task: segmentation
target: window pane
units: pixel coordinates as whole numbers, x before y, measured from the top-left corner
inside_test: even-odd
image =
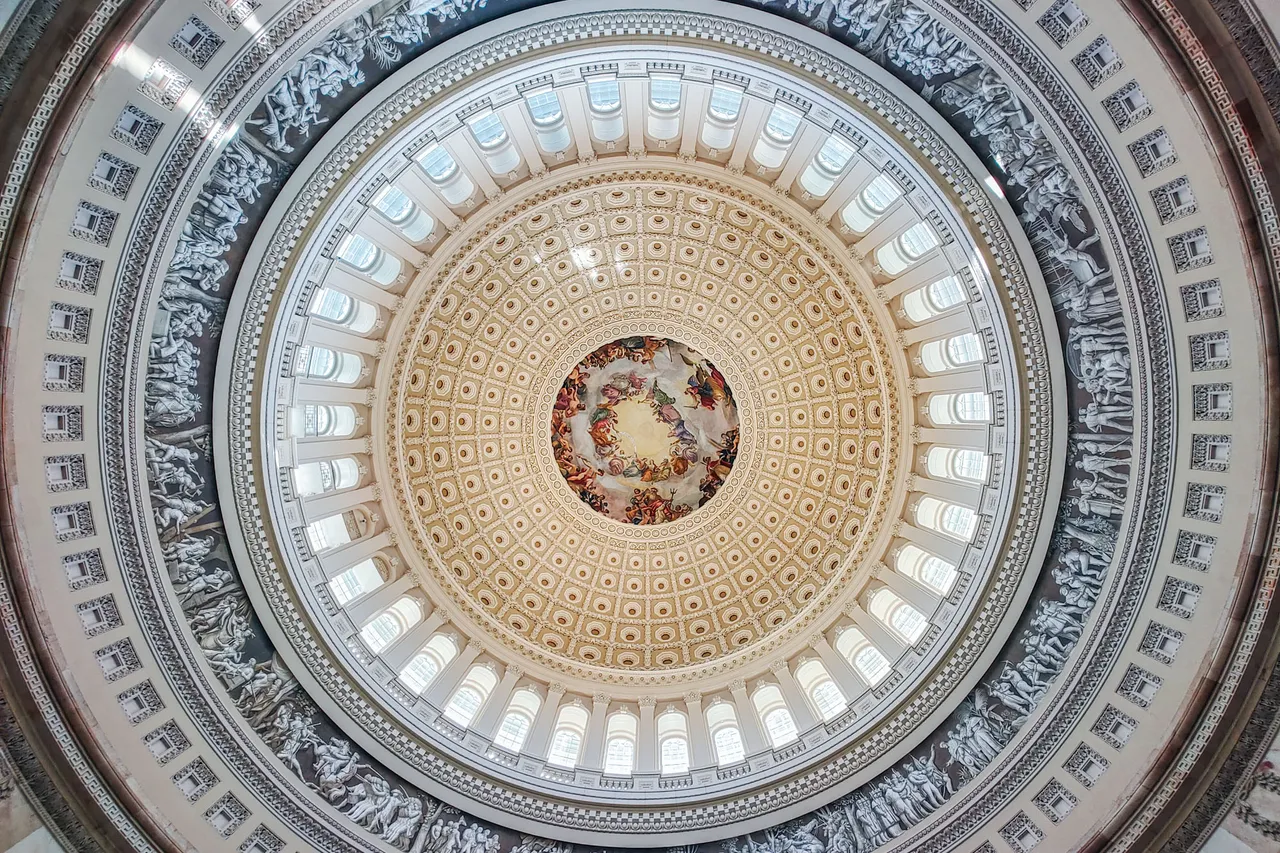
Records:
[[[893,628],[912,643],[917,642],[927,629],[928,621],[924,615],[914,608],[904,603],[900,603],[890,614],[890,623]]]
[[[575,731],[567,729],[560,729],[555,733],[548,755],[548,763],[572,769],[576,764],[581,741],[580,735]]]
[[[551,91],[527,96],[526,103],[533,121],[537,124],[543,125],[555,122],[562,116],[562,110],[558,96],[555,92]]]
[[[498,115],[492,113],[469,123],[471,131],[478,144],[483,148],[492,148],[502,143],[508,137],[504,126]]]
[[[765,128],[766,134],[777,142],[784,143],[790,142],[794,138],[802,117],[797,113],[785,108],[775,106],[771,112]]]
[[[417,157],[419,164],[431,179],[438,182],[447,179],[456,169],[456,163],[448,152],[438,144],[434,144]]]
[[[952,458],[952,469],[958,477],[973,480],[982,480],[986,478],[987,460],[986,454],[972,450],[958,450]]]
[[[873,685],[877,683],[889,673],[891,667],[886,657],[875,647],[868,644],[862,647],[855,655],[853,663],[861,676]]]
[[[930,301],[936,310],[941,311],[965,301],[965,295],[958,278],[954,276],[948,276],[929,285],[928,292]]]
[[[399,676],[400,680],[411,690],[416,693],[420,693],[428,686],[438,673],[439,665],[434,656],[427,654],[420,654],[411,660],[402,671]]]
[[[973,333],[967,333],[948,338],[946,346],[948,358],[954,366],[958,366],[979,361],[983,358],[983,352],[979,339]]]
[[[828,720],[840,713],[847,705],[838,687],[830,680],[824,680],[813,686],[811,696],[819,713],[824,720]]]
[[[784,708],[775,708],[765,716],[764,723],[772,744],[776,747],[794,740],[798,735],[794,722],[788,710]]]
[[[588,83],[588,93],[591,107],[598,112],[611,112],[621,106],[620,89],[616,80],[611,79],[595,80]]]
[[[662,741],[660,752],[661,764],[661,772],[666,774],[683,773],[687,772],[689,768],[689,753],[687,741],[681,737],[668,737]]]
[[[902,194],[901,189],[893,179],[881,173],[863,190],[861,197],[869,212],[876,216],[882,213]]]
[[[394,224],[401,224],[409,219],[414,210],[414,204],[405,193],[394,186],[388,185],[381,190],[374,200],[373,204],[375,208]]]
[[[725,726],[716,730],[713,737],[718,762],[723,765],[736,763],[745,759],[745,750],[739,730],[733,726]]]
[[[447,716],[455,722],[464,727],[469,725],[482,704],[482,698],[478,692],[469,686],[464,686],[457,691],[447,705],[445,712]]]
[[[911,260],[916,260],[938,245],[938,238],[932,227],[923,222],[918,222],[901,235],[898,239],[903,255]]]
[[[383,613],[363,628],[360,635],[373,653],[379,653],[398,637],[401,630],[399,620],[393,615],[389,613]]]
[[[967,508],[954,505],[949,505],[943,512],[941,518],[941,524],[944,530],[962,539],[969,539],[972,535],[976,526],[976,516],[974,512]]]
[[[831,136],[818,152],[816,161],[827,171],[834,174],[842,171],[854,154],[854,150],[839,137]]]
[[[990,416],[989,396],[980,392],[968,392],[957,395],[955,402],[955,410],[958,417],[962,420],[976,422],[983,422],[989,420]]]
[[[606,757],[604,769],[606,773],[622,775],[633,773],[635,745],[629,738],[615,737],[608,742],[606,749]]]
[[[531,726],[529,718],[522,714],[516,713],[508,713],[504,718],[495,737],[494,742],[501,747],[513,751],[520,750]]]
[[[344,240],[338,252],[340,258],[357,269],[366,272],[372,269],[376,264],[379,252],[378,248],[373,242],[357,234],[350,234]]]
[[[668,111],[676,109],[680,103],[682,83],[677,79],[659,77],[650,79],[650,104],[654,109]]]
[[[710,116],[723,121],[729,121],[735,119],[739,113],[743,95],[739,90],[718,86],[713,89],[708,108]]]
[[[350,319],[354,305],[353,300],[344,293],[330,288],[324,287],[319,290],[312,302],[311,313],[336,324],[341,324]]]

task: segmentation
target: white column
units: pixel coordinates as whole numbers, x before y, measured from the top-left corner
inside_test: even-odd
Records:
[[[780,690],[791,712],[793,720],[798,731],[802,733],[807,731],[817,725],[818,719],[813,709],[790,669],[786,661],[778,661],[771,668],[778,680]]]
[[[824,144],[829,136],[828,132],[810,122],[802,120],[798,135],[784,161],[782,170],[774,185],[788,192],[803,171],[809,164],[817,150]]]
[[[316,344],[367,356],[366,365],[373,360],[380,347],[384,346],[383,342],[359,335],[342,328],[326,324],[323,320],[309,322],[304,333],[304,341],[309,344]],[[312,380],[299,376],[299,384],[309,384]],[[316,380],[313,384],[325,384],[324,380]]]
[[[295,462],[299,464],[312,461],[321,461],[349,455],[364,454],[369,453],[369,448],[365,438],[335,439],[307,439],[298,441]]]
[[[422,695],[433,706],[442,710],[445,703],[452,694],[483,649],[479,642],[473,640],[468,642],[462,651],[450,661],[436,677]]]
[[[641,773],[654,773],[658,772],[656,733],[654,722],[655,706],[656,702],[654,698],[646,696],[639,699],[639,722],[637,736],[637,770]]]
[[[308,523],[375,500],[374,491],[372,485],[359,488],[335,492],[315,494],[302,499],[303,517]]]
[[[441,608],[436,608],[421,622],[403,636],[399,638],[380,655],[386,665],[398,673],[422,648],[448,619]]]
[[[349,604],[345,609],[348,616],[356,626],[362,626],[371,618],[388,607],[416,585],[411,574],[407,573],[400,577],[383,585]]]
[[[534,757],[545,759],[548,751],[551,734],[566,688],[559,684],[551,684],[527,738],[523,752]]]
[[[874,256],[875,251],[921,220],[919,215],[910,205],[900,201],[894,208],[884,214],[859,241],[853,244],[854,253],[859,257],[865,258]]]
[[[420,170],[416,163],[397,176],[394,183],[422,208],[431,217],[448,231],[456,230],[463,223]]]
[[[323,284],[339,289],[352,296],[387,309],[393,308],[398,297],[392,291],[382,287],[365,278],[357,275],[335,262],[324,276]]]
[[[683,85],[683,101],[680,108],[681,122],[679,156],[695,157],[711,89],[711,86],[705,83],[686,80]]]
[[[647,89],[647,78],[620,78],[618,81],[622,98],[622,108],[625,113],[627,144],[627,150],[643,152],[646,147],[645,137],[648,108],[646,93]]]
[[[684,699],[686,707],[692,768],[703,768],[715,764],[709,730],[705,714],[702,708],[702,696],[700,692],[692,691],[685,694]]]
[[[370,390],[366,388],[360,388],[342,385],[324,381],[312,381],[302,377],[296,377],[293,397],[294,405],[303,405],[307,403],[323,403],[350,404],[358,407],[357,417],[362,419],[364,409],[368,406]],[[300,441],[313,442],[332,442],[336,440],[329,437],[316,437],[298,436]],[[319,339],[309,337],[309,343],[322,343]]]
[[[346,569],[371,557],[392,544],[389,530],[385,530],[375,535],[363,538],[323,553],[317,556],[317,560],[327,579],[331,579]]]
[[[595,693],[592,698],[592,708],[587,728],[583,750],[583,760],[580,765],[586,769],[599,770],[603,769],[603,761],[606,715],[611,698],[602,693]]]
[[[747,158],[752,152],[772,106],[755,97],[745,96],[743,102],[743,114],[736,132],[731,155],[727,164],[730,171],[744,169]]]
[[[816,634],[811,639],[811,646],[822,661],[829,674],[839,687],[848,702],[851,703],[869,687],[849,662],[831,646],[824,635]]]
[[[878,174],[877,168],[864,157],[858,155],[837,181],[827,197],[815,212],[815,216],[822,221],[827,221],[868,185]]]
[[[934,592],[914,580],[884,566],[880,566],[875,576],[904,601],[926,616],[930,616],[937,608],[941,598]]]
[[[951,273],[951,268],[946,259],[941,253],[935,253],[917,262],[891,281],[880,286],[878,290],[886,301],[898,295],[945,277]]]
[[[501,720],[515,686],[524,673],[520,665],[512,664],[506,667],[499,683],[494,689],[470,727],[472,731],[490,739]]]
[[[907,347],[912,345],[937,338],[946,337],[974,330],[972,319],[967,310],[951,311],[950,312],[931,319],[921,325],[901,330],[902,340]]]
[[[396,229],[390,225],[377,214],[371,210],[361,218],[353,230],[374,242],[384,250],[415,269],[421,267],[426,257],[415,247]]]
[[[741,680],[735,680],[730,686],[730,690],[733,697],[739,726],[741,730],[747,755],[754,755],[769,749],[769,744],[765,737],[763,729],[754,705],[747,693],[745,682]]]

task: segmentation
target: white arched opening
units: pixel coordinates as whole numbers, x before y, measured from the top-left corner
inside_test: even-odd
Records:
[[[800,114],[786,106],[774,105],[753,149],[752,158],[757,164],[765,169],[775,169],[782,165],[797,134],[802,118]]]
[[[981,339],[971,331],[941,339],[927,342],[921,347],[920,356],[921,363],[927,372],[935,374],[963,368],[984,360],[985,355]]]
[[[778,686],[769,683],[758,688],[751,697],[764,730],[773,747],[777,748],[793,741],[798,738],[798,731],[792,715]]]
[[[541,698],[533,689],[523,688],[515,692],[510,700],[494,737],[495,744],[512,752],[520,752],[541,706]]]
[[[852,159],[855,152],[854,148],[842,138],[833,134],[824,143],[800,177],[800,185],[809,196],[819,198],[826,196]]]
[[[872,687],[888,676],[892,669],[891,663],[877,647],[857,627],[847,626],[839,634],[836,644],[837,651],[849,662],[864,681]]]
[[[566,768],[575,768],[581,757],[581,751],[590,714],[581,706],[576,704],[567,704],[559,710],[551,737],[547,760],[549,764]]]
[[[352,385],[362,377],[363,369],[363,361],[359,355],[326,347],[303,344],[297,348],[295,359],[295,375],[320,382],[325,382],[340,385]]]
[[[605,743],[604,772],[613,775],[629,775],[634,772],[637,747],[638,723],[635,716],[624,709],[611,715],[606,722]]]
[[[336,255],[342,262],[381,285],[385,286],[393,283],[400,276],[403,266],[401,260],[360,234],[350,233],[345,236],[340,243]]]
[[[895,568],[897,572],[912,579],[941,596],[947,595],[953,587],[958,576],[957,568],[950,563],[925,551],[913,544],[906,544],[898,551],[895,561]]]
[[[917,222],[896,238],[876,251],[876,263],[884,273],[891,276],[897,275],[922,258],[939,245],[939,238],[932,226],[926,222]]]
[[[949,275],[908,293],[902,299],[903,311],[912,322],[918,324],[937,316],[966,301],[966,295],[960,278],[955,275]]]
[[[547,153],[553,154],[563,151],[568,148],[572,140],[559,95],[551,87],[547,86],[524,92],[525,105],[534,128],[539,147]]]
[[[841,210],[841,218],[846,227],[856,233],[861,234],[869,230],[902,195],[902,189],[894,179],[882,173],[878,175],[850,202]]]
[[[504,175],[514,170],[521,162],[519,151],[512,142],[509,134],[500,116],[489,110],[470,116],[466,122],[473,139],[481,151],[487,167],[494,175]]]
[[[497,678],[491,666],[486,664],[478,664],[471,667],[446,704],[444,711],[445,716],[460,726],[468,727],[491,694],[497,683]]]
[[[913,645],[921,639],[927,631],[929,623],[927,617],[886,587],[879,587],[871,592],[868,597],[868,612],[908,645]]]
[[[985,482],[989,467],[989,457],[980,451],[972,449],[934,446],[929,449],[926,455],[926,469],[929,475],[936,478],[976,483]]]
[[[933,423],[938,426],[983,423],[991,422],[991,405],[989,395],[983,392],[964,392],[962,393],[935,393],[928,398],[928,416]]]
[[[743,100],[743,89],[717,81],[713,86],[704,118],[700,138],[709,149],[725,150],[732,144]]]
[[[706,718],[709,732],[718,765],[723,766],[735,764],[745,760],[746,754],[745,747],[735,708],[732,703],[720,701],[712,704],[706,711]]]
[[[929,496],[921,498],[915,509],[916,523],[920,526],[965,542],[970,541],[977,528],[977,515],[972,509]]]
[[[453,638],[445,634],[434,634],[418,653],[403,667],[398,675],[399,680],[414,693],[421,694],[434,680],[444,668],[458,653],[457,644]]]
[[[306,497],[325,493],[341,491],[355,487],[359,482],[361,474],[359,465],[353,457],[340,457],[340,458],[303,463],[295,467],[292,472],[295,493],[299,497]]]
[[[814,709],[823,721],[831,720],[844,711],[848,703],[847,699],[820,660],[810,660],[803,663],[796,669],[795,676],[797,682]]]
[[[679,134],[680,122],[680,109],[683,92],[683,86],[679,76],[663,74],[650,75],[648,86],[648,117],[646,131],[649,136],[660,141],[673,139]]]
[[[469,177],[463,172],[449,152],[438,142],[426,147],[414,158],[439,194],[448,204],[456,206],[465,203],[474,192],[475,186]]]
[[[394,185],[386,185],[373,197],[372,206],[411,242],[420,243],[426,240],[435,229],[435,220],[417,205],[408,195]]]
[[[684,714],[672,707],[657,718],[657,741],[660,769],[663,774],[680,774],[688,772],[690,765],[690,753],[687,720]]]
[[[625,130],[620,87],[615,76],[587,77],[587,89],[588,103],[591,120],[591,132],[594,137],[602,142],[615,141],[622,137]]]
[[[423,615],[421,606],[417,600],[410,596],[403,596],[386,609],[374,617],[361,628],[360,637],[372,653],[378,654],[422,619]]]
[[[388,579],[388,573],[382,561],[376,558],[368,558],[344,570],[329,581],[329,587],[335,603],[341,607],[378,588]]]

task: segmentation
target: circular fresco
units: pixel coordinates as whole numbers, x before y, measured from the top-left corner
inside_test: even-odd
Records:
[[[596,512],[633,525],[659,524],[682,518],[712,499],[730,474],[738,452],[738,415],[732,391],[716,366],[688,345],[661,337],[641,336],[617,339],[593,351],[572,368],[558,394],[551,421],[550,440],[558,468],[575,494]]]

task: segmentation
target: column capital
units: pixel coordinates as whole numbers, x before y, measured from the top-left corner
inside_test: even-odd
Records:
[[[774,661],[770,666],[770,671],[775,674],[779,674],[784,671],[789,671],[789,664],[787,660]]]
[[[744,679],[740,678],[734,680],[730,683],[729,688],[732,693],[742,692],[746,692],[746,684]]]
[[[642,708],[654,708],[656,705],[656,699],[651,696],[642,696],[638,701],[639,706]]]
[[[702,692],[694,690],[685,693],[683,697],[684,701],[688,704],[701,704],[702,698]]]
[[[606,705],[610,703],[611,697],[601,692],[596,692],[592,698],[593,704],[600,705]]]
[[[507,665],[504,671],[504,677],[509,677],[517,679],[523,676],[525,671],[519,664],[512,663]]]
[[[568,691],[565,685],[558,683],[551,683],[548,687],[548,694],[557,694],[562,695]]]

